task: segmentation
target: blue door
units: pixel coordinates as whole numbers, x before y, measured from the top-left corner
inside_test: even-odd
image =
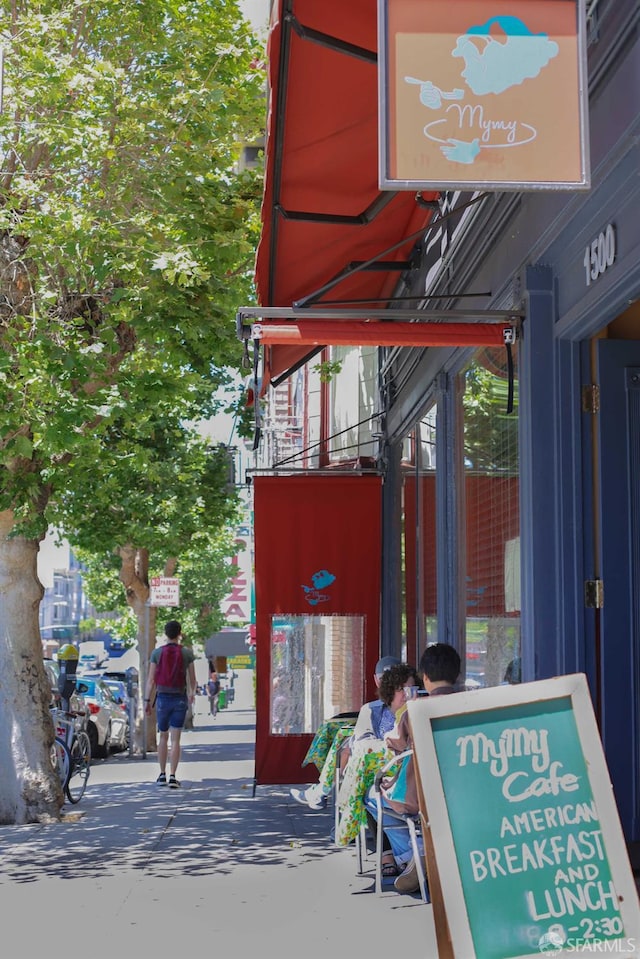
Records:
[[[600,560],[600,577],[603,583],[603,605],[596,613],[596,637],[598,661],[601,732],[624,830],[628,841],[640,841],[639,773],[640,617],[640,342],[601,339],[598,343],[598,372],[600,391],[600,410],[595,438],[597,444],[594,492],[597,510],[595,546]]]

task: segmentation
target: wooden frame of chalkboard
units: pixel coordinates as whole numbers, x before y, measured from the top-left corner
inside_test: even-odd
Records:
[[[640,910],[638,897],[585,675],[576,674],[527,684],[501,686],[408,702],[424,831],[427,866],[440,959],[536,959],[548,952],[559,956],[603,951],[615,956],[640,955]]]

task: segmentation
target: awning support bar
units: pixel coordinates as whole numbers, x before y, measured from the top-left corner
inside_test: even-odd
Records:
[[[374,262],[356,261],[352,261],[336,274],[329,282],[328,287],[336,286],[343,279],[347,278],[355,272],[359,270],[366,272],[386,272],[391,273],[396,272],[401,273],[411,269],[412,265],[411,261],[395,261],[377,260]],[[315,293],[305,297],[299,301],[294,301],[293,307],[306,307],[321,299],[324,288]]]
[[[393,199],[397,194],[392,191],[378,195],[364,211],[352,215],[290,210],[285,209],[279,202],[274,203],[272,210],[286,220],[347,225],[365,226],[371,223],[378,215]]]
[[[323,320],[329,323],[342,320],[359,320],[364,321],[375,320],[394,321],[435,321],[439,323],[507,321],[515,321],[524,317],[524,313],[517,309],[500,310],[476,309],[425,310],[405,308],[371,309],[324,309],[320,306],[313,308],[244,306],[239,309],[237,315],[237,334],[239,339],[252,338],[252,324],[244,321],[257,320]]]
[[[378,59],[377,52],[343,41],[334,36],[326,34],[305,26],[299,22],[293,14],[286,14],[284,19],[301,39],[309,41],[340,53],[355,57],[375,65]]]
[[[321,353],[327,346],[316,346],[312,349],[278,376],[270,381],[270,385],[275,388],[308,363],[312,359]]]
[[[369,265],[394,252],[412,240],[416,240],[432,229],[436,228],[444,221],[483,200],[488,197],[489,193],[482,193],[455,207],[446,213],[441,214],[437,219],[432,219],[418,230],[399,241],[390,247],[381,251],[373,257],[350,270],[346,270],[317,290],[297,301],[295,305],[303,305],[307,302],[316,300],[323,294],[334,287],[345,278],[366,269]]]
[[[422,293],[411,296],[398,296],[337,300],[322,300],[322,306],[355,306],[367,304],[382,303],[422,302],[439,299],[446,299],[456,301],[462,299],[469,299],[482,297],[489,298],[492,296],[491,291],[478,291],[480,292],[462,293],[451,293],[429,294]]]

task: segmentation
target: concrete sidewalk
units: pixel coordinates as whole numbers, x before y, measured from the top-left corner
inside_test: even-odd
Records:
[[[255,714],[252,707],[251,672],[238,674],[235,702],[214,720],[207,715],[207,697],[198,697],[194,731],[185,731],[179,776],[182,790],[156,787],[157,764],[155,754],[143,760],[121,755],[93,764],[86,794],[77,806],[64,806],[73,819],[62,824],[0,827],[0,892],[3,959],[67,959],[74,954],[93,959],[130,955],[168,959],[182,955],[229,956],[245,959],[259,955],[284,959],[357,956],[380,959],[399,954],[437,957],[431,907],[416,898],[390,891],[378,897],[373,890],[373,860],[367,863],[368,874],[357,876],[354,848],[336,848],[330,838],[334,810],[311,812],[292,801],[286,786],[259,786],[253,796]]]

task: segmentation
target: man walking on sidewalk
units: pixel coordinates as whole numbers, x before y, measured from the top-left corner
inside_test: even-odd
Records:
[[[169,750],[169,729],[171,730],[170,773],[168,784],[170,788],[180,788],[176,775],[181,752],[180,741],[189,703],[193,707],[196,689],[194,654],[190,648],[181,645],[181,623],[170,620],[165,627],[166,643],[151,653],[145,699],[145,713],[150,715],[153,692],[157,690],[156,709],[157,726],[159,731],[158,748],[158,758],[160,773],[156,781],[158,785],[167,785],[166,767]]]

